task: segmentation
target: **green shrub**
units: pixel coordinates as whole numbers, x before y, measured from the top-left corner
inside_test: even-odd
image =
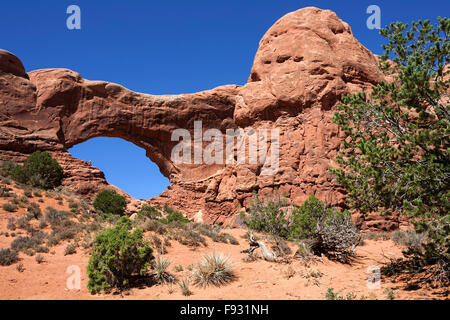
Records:
[[[323,215],[326,208],[325,204],[313,195],[311,195],[302,205],[294,208],[292,214],[293,217],[289,232],[289,239],[303,239],[310,238],[315,235],[318,220],[322,218]]]
[[[327,299],[325,300],[344,300],[344,298],[344,297],[339,295],[339,294],[334,292],[334,288],[328,288],[325,298]],[[346,298],[345,300],[353,300],[354,298],[354,294],[352,293],[348,293]]]
[[[285,238],[288,236],[290,223],[287,211],[288,204],[286,200],[277,194],[263,202],[256,194],[252,199],[249,210],[249,217],[243,221],[249,228],[257,231],[266,232]]]
[[[126,200],[123,196],[119,195],[116,191],[107,189],[108,190],[104,190],[97,194],[93,204],[95,209],[98,210],[107,215],[118,215],[120,216],[124,214],[126,206]]]
[[[411,217],[417,233],[427,232],[427,241],[418,248],[411,248],[407,256],[411,265],[416,265],[416,272],[426,272],[428,282],[439,281],[442,287],[448,287],[450,264],[449,232],[450,226],[450,105],[447,100],[450,88],[449,73],[449,31],[450,19],[437,17],[438,23],[433,24],[428,20],[418,20],[408,24],[394,22],[379,31],[386,39],[385,52],[380,57],[379,64],[385,80],[374,84],[371,90],[341,97],[342,102],[333,118],[343,134],[340,151],[336,159],[340,167],[332,169],[337,181],[346,191],[346,201],[349,208],[366,216],[374,211],[387,216],[394,213]]]
[[[121,289],[129,286],[134,275],[146,275],[153,256],[152,254],[153,250],[143,238],[143,230],[137,229],[131,233],[132,225],[132,221],[126,217],[121,217],[113,228],[109,228],[100,233],[96,237],[87,269],[88,278],[89,278],[87,286],[92,295],[101,291],[109,291],[113,288]]]
[[[29,156],[24,162],[22,166],[18,165],[12,168],[7,169],[12,178],[17,182],[30,185],[34,187],[47,189],[51,189],[61,185],[64,173],[63,170],[57,161],[51,157],[51,155],[47,152],[36,151]]]
[[[0,265],[3,266],[8,266],[18,261],[19,259],[17,251],[9,249],[0,249]]]
[[[160,216],[161,218],[161,213],[154,207],[147,204],[144,204],[137,214],[138,218],[142,218],[146,217],[152,219],[158,219]]]
[[[190,220],[184,217],[182,213],[170,207],[166,204],[164,207],[164,210],[166,213],[167,214],[165,218],[158,220],[161,222],[165,224],[168,224],[174,222],[179,222],[186,223],[190,221]]]
[[[287,201],[278,196],[263,203],[257,196],[254,197],[249,210],[249,217],[243,221],[252,229],[258,231],[268,232],[277,237],[281,237],[277,244],[282,244],[281,239],[300,240],[307,239],[313,242],[311,246],[312,252],[317,255],[325,254],[330,258],[348,262],[349,257],[354,254],[354,249],[360,242],[360,236],[359,231],[351,220],[351,215],[347,212],[341,212],[334,208],[329,208],[321,201],[312,195],[309,199],[305,201],[302,205],[293,209],[291,214],[288,214],[286,207],[290,206]],[[288,249],[287,245],[276,249],[279,253],[283,253],[284,249]]]

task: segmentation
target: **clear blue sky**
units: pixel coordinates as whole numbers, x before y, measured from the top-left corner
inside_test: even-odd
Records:
[[[116,1],[112,0],[55,0],[23,1],[2,1],[0,8],[0,48],[13,52],[21,59],[27,71],[43,68],[63,67],[75,70],[87,79],[115,82],[135,91],[153,94],[171,94],[195,92],[226,84],[246,84],[259,41],[270,26],[286,13],[308,6],[314,6],[335,11],[339,17],[350,24],[357,39],[375,53],[381,53],[382,39],[377,30],[369,30],[366,26],[366,7],[376,3],[381,9],[382,26],[392,21],[409,22],[416,19],[434,19],[438,16],[447,16],[450,11],[450,0],[375,1],[357,0],[336,1],[332,0],[315,1],[267,0],[190,0],[166,1],[143,0]],[[146,158],[144,150],[120,139],[108,138],[96,138],[73,147],[70,151],[74,156],[88,160],[105,172],[108,181],[138,198],[147,198],[158,195],[168,184],[168,180],[162,176],[156,165]],[[76,3],[81,9],[81,30],[67,30],[66,25],[66,7]]]

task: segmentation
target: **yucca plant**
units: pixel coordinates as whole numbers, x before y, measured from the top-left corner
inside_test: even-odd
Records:
[[[194,271],[194,284],[200,286],[205,287],[209,285],[219,286],[232,281],[235,277],[230,259],[222,253],[217,253],[213,253],[204,256],[199,263]]]
[[[175,277],[173,276],[168,272],[167,271],[171,263],[170,260],[165,258],[159,257],[153,264],[152,269],[153,267],[153,277],[156,282],[160,284],[168,283],[172,283],[175,282]]]
[[[188,279],[182,279],[179,283],[179,285],[183,295],[185,296],[189,296],[193,294],[194,293],[190,290],[189,281]]]

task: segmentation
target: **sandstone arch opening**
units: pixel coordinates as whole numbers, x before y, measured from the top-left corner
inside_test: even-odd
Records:
[[[170,181],[161,173],[159,167],[146,156],[146,151],[136,145],[121,138],[103,137],[96,137],[75,145],[68,150],[76,158],[90,162],[94,166],[104,172],[107,182],[121,189],[136,199],[142,199],[146,200],[157,196],[165,190],[170,185]]]

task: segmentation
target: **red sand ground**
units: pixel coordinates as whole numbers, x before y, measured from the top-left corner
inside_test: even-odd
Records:
[[[188,297],[183,296],[178,285],[157,285],[140,289],[136,288],[122,294],[107,294],[91,295],[86,288],[87,279],[86,268],[89,258],[89,253],[79,247],[76,254],[64,256],[66,242],[50,249],[50,253],[44,254],[45,262],[39,265],[34,258],[20,253],[21,262],[25,271],[19,272],[16,268],[18,263],[8,266],[0,266],[0,299],[187,299],[246,299],[263,300],[267,299],[296,300],[324,299],[328,288],[334,288],[334,292],[344,297],[349,293],[355,294],[357,299],[388,299],[385,288],[393,289],[395,299],[440,299],[445,298],[428,289],[420,289],[413,291],[404,291],[405,283],[394,283],[382,278],[380,289],[368,289],[367,284],[368,275],[366,271],[369,266],[381,266],[388,261],[388,257],[401,257],[401,248],[390,240],[376,241],[367,239],[364,244],[357,248],[357,257],[351,265],[334,262],[327,259],[307,266],[295,260],[289,265],[258,260],[253,262],[241,261],[245,254],[239,252],[248,248],[248,242],[240,237],[247,231],[242,229],[225,230],[237,238],[241,245],[214,243],[208,237],[208,247],[190,248],[173,241],[165,257],[171,260],[170,270],[179,280],[189,275],[188,266],[197,264],[204,254],[214,252],[223,252],[231,258],[237,278],[233,283],[220,287],[199,288],[191,285],[192,295]],[[81,272],[81,290],[70,290],[65,287],[69,275],[65,272],[70,265],[80,266]],[[10,231],[6,229],[7,219],[11,215],[21,217],[27,209],[23,208],[14,213],[6,212],[0,207],[0,231]],[[59,206],[56,200],[44,197],[44,203],[39,203],[42,210],[49,206],[67,210],[66,201],[64,206]],[[0,239],[0,248],[8,248],[13,238],[2,235]],[[288,280],[286,273],[289,267],[295,270],[295,275]],[[309,273],[321,271],[322,276],[317,278],[308,277]],[[183,265],[183,271],[177,273],[173,268],[177,265]],[[0,206],[8,201],[7,198],[0,198]],[[15,189],[16,193],[21,194],[21,189]],[[38,201],[35,197],[29,201]]]

